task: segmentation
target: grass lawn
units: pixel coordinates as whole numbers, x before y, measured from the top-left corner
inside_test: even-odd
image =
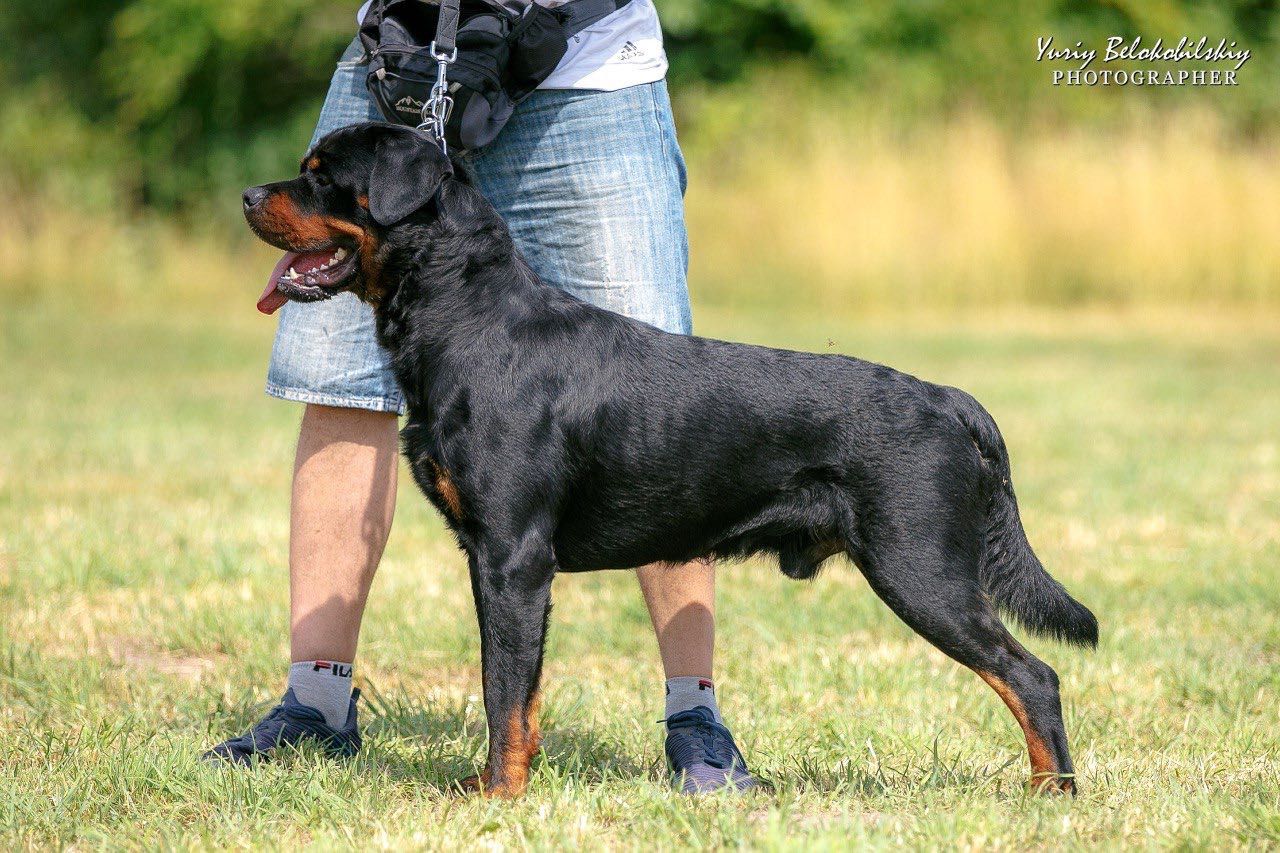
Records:
[[[825,314],[797,318],[710,304],[698,313],[703,333],[770,344],[854,353],[971,390],[993,411],[1009,441],[1025,524],[1046,566],[1100,617],[1104,641],[1095,654],[1030,640],[1029,646],[1058,670],[1082,793],[1075,801],[1026,797],[1026,751],[1012,717],[990,689],[902,626],[849,565],[835,563],[814,584],[793,583],[763,564],[727,565],[720,574],[718,679],[723,708],[754,768],[777,789],[741,799],[686,800],[668,791],[661,751],[661,675],[636,582],[625,572],[558,579],[545,682],[545,748],[524,801],[498,804],[452,796],[449,781],[473,772],[484,748],[476,630],[464,564],[434,514],[403,476],[398,519],[370,605],[356,679],[365,687],[366,748],[355,762],[329,763],[308,751],[247,773],[209,770],[195,761],[202,748],[243,728],[280,695],[285,662],[287,485],[299,409],[260,393],[271,328],[244,287],[232,295],[168,296],[163,310],[133,301],[84,306],[69,297],[30,298],[0,314],[0,847],[155,846],[669,847],[724,844],[757,847],[1271,846],[1280,844],[1280,322],[1270,317],[1025,312],[955,319]]]

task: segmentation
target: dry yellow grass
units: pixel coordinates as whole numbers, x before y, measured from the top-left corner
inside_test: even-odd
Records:
[[[762,298],[768,291],[821,304],[1016,303],[1280,303],[1280,139],[1244,144],[1229,139],[1209,116],[1189,115],[1118,130],[1036,129],[1016,135],[978,117],[898,132],[886,122],[845,118],[808,122],[803,130],[773,134],[768,127],[719,148],[725,157],[704,149],[692,160],[689,203],[695,277],[717,295]]]
[[[891,121],[834,113],[783,130],[781,111],[723,117],[718,140],[714,120],[695,110],[686,139],[691,172],[688,202],[695,298],[708,306],[795,308],[949,307],[1032,304],[1120,306],[1227,305],[1275,312],[1280,303],[1280,134],[1242,144],[1225,133],[1210,115],[1188,114],[1106,130],[1038,128],[1016,134],[980,117],[903,129]],[[76,282],[85,283],[102,305],[181,291],[184,302],[196,296],[185,281],[215,300],[246,290],[245,273],[256,281],[270,266],[270,251],[246,239],[231,246],[160,223],[141,224],[5,192],[15,202],[0,210],[0,299],[22,301],[36,288],[59,290]]]

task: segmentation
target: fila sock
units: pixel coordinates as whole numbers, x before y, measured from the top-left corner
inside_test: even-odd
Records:
[[[300,703],[320,711],[329,727],[342,730],[348,717],[352,687],[353,664],[319,660],[295,662],[291,664],[288,677],[288,688],[293,690],[295,699]]]
[[[699,706],[706,707],[713,715],[715,722],[723,724],[717,702],[713,683],[710,679],[694,676],[674,677],[666,681],[665,713],[668,719],[674,715]]]

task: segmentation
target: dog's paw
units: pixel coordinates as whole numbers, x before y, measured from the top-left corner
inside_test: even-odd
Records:
[[[525,786],[503,781],[495,783],[490,781],[487,770],[484,774],[468,776],[455,784],[463,795],[478,795],[485,798],[498,799],[513,799],[522,796],[525,791]]]
[[[1028,783],[1030,793],[1043,796],[1076,796],[1077,792],[1073,777],[1068,775],[1048,774],[1040,774],[1033,777]]]

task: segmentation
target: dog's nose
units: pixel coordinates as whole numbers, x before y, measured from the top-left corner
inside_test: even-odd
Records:
[[[243,193],[242,199],[244,209],[249,210],[255,207],[259,204],[267,197],[268,193],[263,187],[259,186],[247,188]]]

